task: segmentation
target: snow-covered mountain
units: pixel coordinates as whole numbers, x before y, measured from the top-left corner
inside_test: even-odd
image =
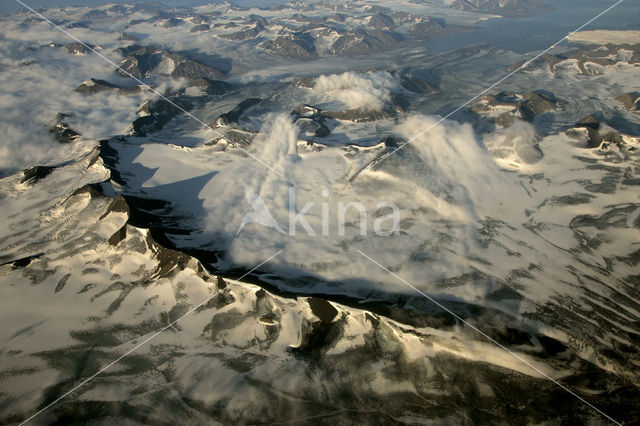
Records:
[[[474,23],[491,15],[541,11],[539,2],[429,1],[385,2],[294,2],[272,7],[242,7],[229,2],[186,8],[138,5],[46,9],[40,12],[76,41],[30,11],[0,17],[1,128],[0,229],[0,422],[137,424],[142,423],[399,423],[492,424],[636,422],[640,413],[640,299],[638,276],[640,229],[640,117],[638,113],[638,45],[633,42],[634,31],[573,33],[570,44],[538,58],[474,42]],[[431,49],[466,38],[466,47],[432,53]],[[495,80],[517,69],[508,81],[486,90]]]

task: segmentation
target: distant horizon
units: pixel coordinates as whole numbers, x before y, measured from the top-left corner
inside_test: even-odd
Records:
[[[52,1],[44,0],[24,0],[23,2],[31,7],[38,8],[50,8],[76,6],[98,6],[110,4],[152,3],[160,3],[169,6],[182,6],[191,7],[211,3],[219,3],[226,0],[166,0],[162,1],[148,0],[56,0]],[[274,5],[280,3],[286,3],[287,0],[230,0],[239,5],[244,6]],[[0,0],[0,13],[6,14],[16,12],[24,7],[14,0]]]

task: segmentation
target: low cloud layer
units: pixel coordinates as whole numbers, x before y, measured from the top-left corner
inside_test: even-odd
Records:
[[[342,103],[349,109],[355,109],[359,108],[371,111],[381,110],[385,103],[390,101],[392,92],[400,89],[398,81],[388,72],[370,72],[364,73],[346,72],[341,74],[322,75],[317,78],[313,90],[313,96],[317,99],[323,101],[337,101]]]
[[[113,66],[92,54],[80,56],[69,55],[63,47],[51,47],[43,44],[39,34],[25,31],[19,39],[6,39],[0,42],[0,133],[2,137],[0,144],[0,173],[4,174],[38,164],[56,163],[73,147],[60,144],[49,131],[54,122],[57,113],[61,112],[71,116],[64,120],[85,138],[100,138],[122,133],[127,126],[135,117],[135,113],[143,95],[124,96],[109,92],[88,96],[73,91],[76,86],[91,77],[104,79],[121,84],[121,80],[113,73]],[[28,60],[32,64],[24,65]],[[28,42],[29,34],[32,40]]]

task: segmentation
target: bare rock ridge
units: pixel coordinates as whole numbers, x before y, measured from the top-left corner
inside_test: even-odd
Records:
[[[315,107],[304,104],[299,106],[291,112],[291,114],[293,121],[300,129],[302,134],[310,133],[317,137],[325,137],[330,134],[331,130],[325,123],[328,117],[322,114],[321,110]]]
[[[54,170],[54,166],[33,166],[22,171],[24,176],[20,183],[26,183],[30,185],[37,183],[40,180],[44,178],[50,174]]]
[[[301,125],[308,130],[311,127],[315,128],[316,136],[323,137],[327,135],[330,131],[326,124],[328,119],[358,123],[372,122],[396,117],[400,112],[404,111],[407,105],[406,101],[400,94],[392,97],[392,102],[388,103],[380,110],[371,110],[364,108],[358,108],[335,111],[324,111],[317,107],[308,105],[302,105],[296,108],[291,114],[295,122]]]
[[[204,77],[200,77],[192,80],[187,84],[187,87],[192,87],[199,88],[204,94],[212,96],[218,95],[222,95],[228,92],[232,89],[232,85],[223,81],[219,80],[214,80]]]
[[[318,56],[317,55],[313,38],[307,34],[300,32],[296,33],[292,33],[285,36],[280,36],[273,40],[268,40],[262,43],[261,46],[275,54],[286,57],[300,59],[304,59]]]
[[[197,25],[194,25],[190,30],[191,33],[201,32],[208,31],[210,28],[208,24],[201,24]]]
[[[179,97],[173,97],[168,101],[164,99],[159,99],[151,101],[145,101],[138,111],[139,118],[133,121],[131,128],[131,134],[135,136],[145,136],[149,133],[162,129],[170,120],[183,113],[183,110],[187,110],[191,107],[191,103],[187,99]]]
[[[68,53],[78,55],[83,55],[91,53],[91,49],[96,49],[97,46],[87,43],[72,42],[68,44],[67,43],[66,48]]]
[[[370,17],[367,23],[367,27],[372,28],[378,30],[393,30],[395,26],[395,23],[391,17],[382,13],[376,13]]]
[[[139,37],[136,36],[132,34],[125,32],[124,32],[119,36],[118,41],[133,41],[135,42],[140,41]]]
[[[346,15],[338,14],[330,16],[310,16],[298,14],[292,18],[298,22],[306,24],[305,26],[280,30],[275,38],[264,41],[260,44],[264,49],[281,56],[298,59],[308,59],[327,55],[348,56],[358,56],[391,49],[406,41],[420,41],[453,32],[469,30],[466,27],[447,26],[443,20],[424,15],[415,15],[405,12],[391,12],[387,9],[371,7],[367,10],[373,14],[362,18],[362,23],[351,27],[345,26]],[[243,40],[257,37],[258,33],[270,25],[269,21],[257,22],[255,28],[246,28],[241,31],[228,34],[221,34],[220,37],[237,40]]]
[[[224,151],[230,146],[236,146],[245,147],[251,144],[257,133],[256,132],[235,128],[230,128],[221,136],[204,144],[207,146],[215,146],[217,150]]]
[[[241,41],[253,39],[257,37],[265,28],[262,22],[260,20],[251,27],[247,27],[235,32],[223,34],[220,34],[220,37],[230,40],[237,41]]]
[[[553,93],[543,90],[537,90],[517,94],[505,92],[501,92],[495,95],[491,94],[485,95],[473,103],[470,107],[471,111],[478,114],[491,116],[496,124],[502,127],[508,127],[513,123],[514,119],[519,118],[532,123],[537,115],[557,110],[560,102]]]
[[[162,24],[163,29],[164,28],[172,28],[177,27],[184,24],[184,20],[174,17],[172,17],[168,19]]]
[[[640,111],[640,92],[629,92],[622,95],[615,98],[615,99],[623,104],[624,108],[630,111]]]
[[[369,110],[362,108],[351,109],[336,111],[322,111],[321,114],[326,117],[341,121],[345,121],[357,123],[372,122],[392,118],[396,116],[398,111],[391,106],[386,106],[383,110]]]
[[[120,89],[120,87],[116,85],[103,80],[91,78],[82,83],[74,89],[77,92],[85,94],[93,94],[105,91],[112,91]]]
[[[249,109],[255,106],[263,100],[259,98],[248,98],[241,102],[237,105],[232,110],[222,114],[211,123],[211,126],[214,127],[227,126],[231,124],[238,124],[238,121],[243,114]]]
[[[73,142],[81,136],[81,135],[70,127],[64,120],[70,117],[69,115],[62,113],[58,113],[55,118],[53,126],[49,129],[49,133],[53,134],[57,140],[61,143],[68,143]]]
[[[218,79],[226,75],[223,71],[177,53],[173,53],[163,49],[155,47],[134,45],[129,47],[124,47],[119,50],[124,58],[119,65],[124,71],[117,71],[124,76],[130,75],[137,78],[145,78],[160,74],[167,74],[173,78],[180,78],[195,79],[199,78]]]
[[[115,92],[123,94],[132,94],[137,93],[143,90],[143,86],[138,86],[122,87],[104,80],[92,78],[90,78],[79,85],[74,89],[76,92],[88,95],[92,95],[103,92]]]
[[[112,92],[125,95],[135,94],[147,88],[147,86],[142,85],[138,85],[126,87],[122,87],[104,80],[90,78],[79,85],[74,89],[76,92],[88,95],[92,95],[104,92]],[[200,89],[200,94],[212,96],[222,95],[230,91],[233,85],[220,80],[214,80],[204,77],[199,77],[193,79],[188,82],[186,88],[195,88]],[[184,87],[176,91],[170,92],[165,92],[165,96],[182,95],[187,91]],[[155,89],[152,85],[150,88]]]
[[[558,101],[553,93],[547,91],[540,90],[536,91],[530,91],[522,94],[523,101],[518,106],[520,113],[524,119],[531,122],[535,117],[535,116],[539,114],[556,110],[558,105]]]
[[[343,34],[332,44],[329,50],[330,54],[350,56],[361,55],[377,51],[390,49],[405,38],[401,34],[386,31],[374,30],[366,30],[355,29],[347,31]]]
[[[437,92],[439,90],[436,85],[426,80],[411,74],[401,73],[400,76],[400,85],[407,91],[419,94],[428,94]]]
[[[587,148],[599,148],[604,141],[620,147],[623,143],[623,137],[620,132],[606,123],[601,113],[596,113],[585,118],[576,123],[574,128],[581,128],[586,129],[588,137]]]
[[[411,25],[406,34],[408,36],[415,39],[430,39],[437,36],[452,32],[461,31],[466,31],[466,28],[460,28],[453,26],[448,26],[442,21],[426,16],[418,19],[415,23]]]

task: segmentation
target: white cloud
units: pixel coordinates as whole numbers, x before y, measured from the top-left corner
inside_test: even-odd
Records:
[[[398,81],[388,72],[370,72],[364,73],[347,72],[340,74],[322,75],[317,78],[312,92],[315,99],[322,101],[330,101],[334,100],[342,103],[349,109],[361,108],[366,110],[373,111],[382,109],[385,103],[390,101],[392,92],[400,89]]]
[[[61,144],[48,132],[57,113],[62,112],[72,116],[64,120],[85,138],[101,138],[121,133],[133,119],[144,94],[124,96],[109,91],[89,96],[74,92],[76,86],[91,77],[107,80],[118,84],[129,83],[115,74],[112,65],[92,54],[80,56],[69,55],[64,48],[44,47],[39,32],[23,31],[20,39],[6,38],[0,42],[0,54],[2,66],[0,70],[0,146],[0,168],[6,172],[22,169],[32,165],[54,163],[60,160],[73,147]],[[26,66],[19,65],[26,60],[36,60],[33,64]]]
[[[299,274],[298,268],[334,280],[363,279],[363,287],[399,291],[392,283],[380,282],[379,271],[371,269],[367,259],[353,255],[358,248],[387,264],[397,266],[399,273],[416,283],[432,283],[470,270],[468,254],[479,252],[477,237],[478,219],[523,209],[516,177],[501,170],[469,126],[450,122],[439,124],[417,138],[410,147],[414,154],[411,158],[391,157],[386,167],[364,170],[353,180],[351,176],[375,158],[384,148],[346,150],[341,145],[313,152],[295,151],[298,140],[296,128],[285,113],[266,116],[265,124],[249,149],[252,154],[281,173],[282,178],[238,150],[230,149],[225,152],[176,149],[162,144],[145,144],[135,163],[157,171],[143,187],[148,196],[153,196],[155,188],[187,211],[205,210],[206,220],[202,234],[189,237],[199,239],[188,244],[224,248],[229,265],[258,263],[282,248],[284,252],[270,265],[282,276]],[[379,202],[393,202],[400,210],[400,218],[411,223],[410,231],[396,237],[378,237],[373,234],[374,219],[390,211],[377,211]],[[286,235],[258,224],[249,224],[236,236],[242,217],[253,210],[244,198],[247,185],[260,197]],[[289,188],[295,185],[298,212],[308,203],[314,203],[304,216],[316,235],[310,237],[299,222],[294,236],[289,235]],[[366,208],[368,237],[361,240],[358,209],[351,209],[347,215],[346,237],[339,234],[338,203],[359,203]],[[394,130],[409,139],[434,124],[437,118],[418,115],[410,117]],[[204,176],[203,186],[184,183],[198,193],[186,196],[176,191],[167,194],[165,184],[199,176]],[[487,290],[482,283],[445,290],[447,294],[470,300],[482,297]],[[329,234],[323,235],[323,203],[327,205]],[[358,293],[355,282],[348,292]]]
[[[488,151],[477,138],[470,124],[461,124],[445,121],[436,125],[436,118],[419,115],[412,115],[396,129],[405,139],[413,141],[407,149],[417,150],[421,164],[413,170],[412,175],[406,178],[420,184],[427,203],[437,210],[443,218],[450,218],[463,221],[475,221],[502,203],[502,194],[514,188],[507,188],[508,184]]]
[[[532,124],[519,120],[515,120],[513,124],[507,128],[495,130],[494,132],[484,135],[483,139],[486,146],[496,159],[498,163],[504,167],[511,168],[518,167],[519,164],[532,164],[538,162],[542,157],[542,152],[538,147],[536,141],[536,131]]]

